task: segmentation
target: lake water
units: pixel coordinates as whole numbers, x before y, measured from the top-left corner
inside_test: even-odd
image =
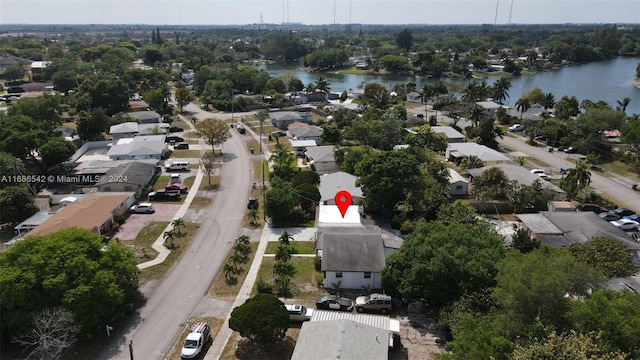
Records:
[[[632,100],[627,108],[627,114],[640,114],[640,90],[633,85],[633,80],[640,58],[620,57],[613,60],[564,67],[559,70],[515,77],[511,78],[512,87],[509,91],[509,97],[505,103],[513,107],[516,101],[525,93],[536,87],[540,87],[544,93],[552,92],[557,101],[564,95],[575,96],[580,101],[588,99],[594,102],[602,100],[615,107],[617,101],[628,97]],[[300,64],[266,64],[259,66],[273,76],[277,76],[288,70],[296,72],[297,76],[305,85],[316,81],[318,77],[322,76],[329,80],[331,91],[340,92],[351,89],[355,89],[363,82],[370,83],[377,82],[389,88],[395,84],[412,81],[416,83],[419,90],[426,83],[433,83],[435,79],[414,78],[406,76],[382,75],[363,75],[324,73],[310,73],[300,70]],[[442,78],[442,81],[464,86],[470,80]],[[488,84],[492,84],[498,77],[491,77],[486,79]]]

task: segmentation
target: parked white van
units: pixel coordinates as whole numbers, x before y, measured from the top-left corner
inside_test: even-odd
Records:
[[[189,162],[183,161],[176,161],[169,164],[165,167],[167,172],[172,171],[190,171],[190,167]]]

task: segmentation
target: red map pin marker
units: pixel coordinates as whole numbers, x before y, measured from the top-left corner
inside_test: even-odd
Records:
[[[336,194],[334,199],[338,207],[343,218],[344,218],[345,215],[348,208],[351,204],[352,200],[352,196],[351,195],[348,191],[344,190],[340,191]]]

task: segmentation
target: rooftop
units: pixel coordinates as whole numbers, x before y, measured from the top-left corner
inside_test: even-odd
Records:
[[[346,190],[351,194],[352,198],[363,198],[362,188],[356,186],[356,181],[359,177],[346,172],[335,172],[337,173],[327,174],[320,176],[320,186],[321,202],[327,201],[335,198],[336,193],[342,190]]]

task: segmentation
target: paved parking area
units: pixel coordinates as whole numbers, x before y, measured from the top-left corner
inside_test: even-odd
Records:
[[[179,208],[182,204],[172,204],[155,202],[154,206],[156,210],[154,214],[132,214],[119,229],[115,236],[116,237],[122,240],[134,240],[141,229],[153,221],[171,221]]]

